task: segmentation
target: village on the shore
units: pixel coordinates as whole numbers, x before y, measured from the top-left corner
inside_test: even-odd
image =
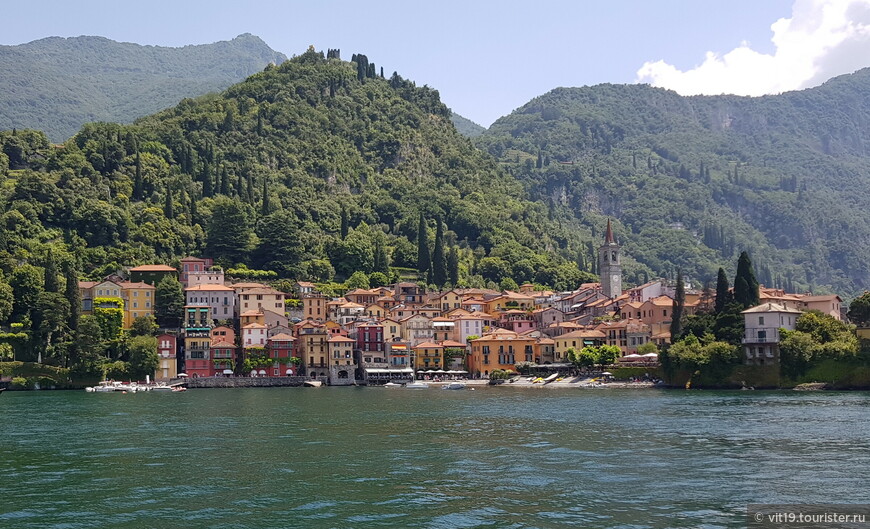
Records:
[[[79,283],[83,314],[92,313],[95,307],[114,307],[123,309],[123,328],[130,328],[136,319],[155,314],[155,285],[166,275],[176,277],[184,287],[185,301],[181,328],[164,330],[157,338],[158,364],[154,380],[212,377],[304,377],[331,385],[380,384],[418,379],[486,378],[523,371],[545,375],[571,371],[570,353],[588,347],[612,346],[612,365],[657,367],[659,347],[669,344],[675,294],[674,285],[661,279],[623,290],[621,252],[608,221],[604,242],[598,251],[601,282],[582,284],[569,293],[538,290],[531,284],[522,284],[517,291],[499,291],[477,288],[458,288],[432,292],[419,283],[405,282],[369,289],[352,289],[336,299],[323,295],[312,282],[298,281],[292,294],[255,282],[226,283],[224,271],[207,258],[188,257],[181,260],[181,270],[160,263],[129,268],[127,276]],[[759,290],[759,305],[744,311],[743,363],[768,366],[778,360],[779,329],[793,330],[801,312],[814,309],[841,320],[842,300],[837,294],[820,296],[789,293],[761,286]],[[709,293],[687,290],[683,307],[685,316],[711,307],[715,300]]]

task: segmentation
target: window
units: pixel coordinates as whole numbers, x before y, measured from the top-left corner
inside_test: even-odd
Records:
[[[146,302],[145,305],[146,308],[151,308],[151,304],[150,302]]]
[[[759,316],[758,321],[759,319],[759,325],[764,325],[764,316]]]
[[[133,291],[133,297],[138,297],[138,291]]]
[[[133,308],[138,308],[138,302],[133,302]]]

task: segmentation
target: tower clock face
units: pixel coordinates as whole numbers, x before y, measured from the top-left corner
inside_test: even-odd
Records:
[[[617,274],[613,274],[611,277],[612,282],[617,283],[615,282],[619,282],[620,278],[621,277]]]

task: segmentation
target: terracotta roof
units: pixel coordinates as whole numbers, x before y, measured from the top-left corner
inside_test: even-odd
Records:
[[[842,301],[839,295],[834,294],[832,295],[824,295],[808,296],[804,296],[800,301],[807,302],[830,301],[838,300]]]
[[[336,343],[343,342],[341,343],[351,342],[355,342],[355,340],[340,335],[336,335],[331,337],[326,341],[332,343]]]
[[[239,317],[243,317],[258,316],[264,315],[263,313],[257,310],[247,310],[249,311],[242,312]]]
[[[296,338],[292,336],[285,333],[279,333],[269,337],[267,341],[294,341],[297,339]]]
[[[243,293],[250,295],[279,295],[284,296],[285,294],[278,290],[268,287],[254,287],[252,288],[245,288]],[[238,285],[234,285],[234,288],[239,288]]]
[[[177,270],[173,267],[167,265],[157,264],[150,265],[142,265],[135,267],[129,269],[130,272],[176,272]]]
[[[800,310],[785,307],[785,306],[774,303],[764,303],[740,312],[743,314],[775,312],[780,313],[803,314]]]
[[[412,348],[412,349],[433,348],[443,348],[443,346],[435,343],[429,342],[423,342]]]
[[[446,340],[441,342],[441,345],[445,347],[458,347],[462,348],[466,347],[466,344],[450,340]]]
[[[205,259],[189,256],[179,260],[182,262],[190,262],[194,261],[198,262],[201,261],[205,262]]]
[[[254,282],[239,282],[232,285],[233,288],[241,288],[245,289],[256,288],[265,288],[268,286],[262,283]]]
[[[224,337],[215,337],[217,338],[212,338],[210,344],[210,348],[236,347],[234,343],[229,341]]]
[[[658,297],[648,300],[651,304],[658,306],[673,306],[674,300],[667,296],[663,295]]]
[[[224,285],[208,284],[202,284],[193,287],[189,287],[184,290],[187,291],[234,291],[234,289],[230,287]]]
[[[118,283],[122,288],[127,289],[140,289],[157,290],[154,286],[144,282],[138,282],[134,283],[128,282],[121,282],[123,283]]]
[[[88,289],[92,288],[101,282],[93,281],[79,281],[78,284],[79,288],[84,289]]]
[[[266,328],[266,326],[262,324],[254,322],[252,322],[242,327],[243,329],[256,328]]]
[[[558,339],[573,338],[605,338],[606,334],[598,330],[593,330],[585,329],[581,330],[575,331],[561,335]]]
[[[305,281],[297,281],[297,284],[302,287],[313,287],[315,286],[314,283]]]

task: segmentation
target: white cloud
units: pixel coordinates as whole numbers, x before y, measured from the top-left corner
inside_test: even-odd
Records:
[[[712,94],[731,94],[757,96],[816,86],[834,76],[852,72],[870,64],[870,0],[796,0],[793,5],[791,18],[782,18],[771,24],[775,53],[766,54],[755,51],[746,43],[722,55],[708,51],[702,64],[690,70],[682,71],[662,60],[646,63],[638,70],[636,82],[672,89],[683,95]]]

